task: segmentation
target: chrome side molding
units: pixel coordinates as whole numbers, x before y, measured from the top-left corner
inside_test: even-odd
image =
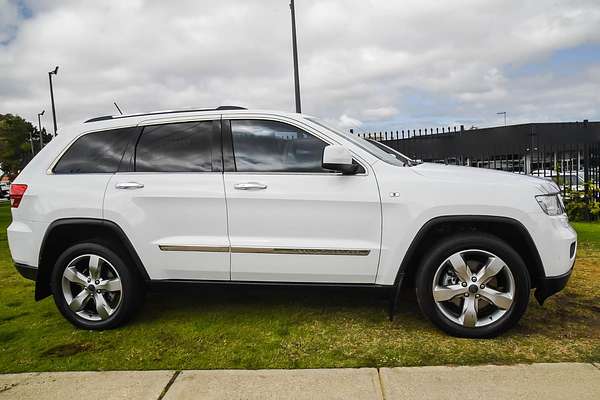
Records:
[[[283,254],[306,255],[334,255],[357,256],[368,256],[371,250],[365,249],[330,249],[308,248],[287,248],[265,247],[244,247],[212,246],[190,245],[159,245],[160,250],[165,251],[184,251],[207,252],[225,252],[253,254]]]

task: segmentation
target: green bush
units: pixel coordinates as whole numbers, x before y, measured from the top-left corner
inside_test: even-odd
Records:
[[[567,189],[565,197],[565,205],[568,216],[571,221],[591,221],[600,219],[600,202],[598,198],[599,191],[597,186],[589,182],[584,185],[584,191],[575,191]]]

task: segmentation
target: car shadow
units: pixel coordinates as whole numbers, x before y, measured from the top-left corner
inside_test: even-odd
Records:
[[[388,315],[390,296],[390,290],[386,288],[357,287],[309,286],[249,285],[208,284],[202,285],[164,286],[155,287],[148,291],[140,319],[146,321],[168,319],[173,313],[234,312],[257,310],[274,313],[284,308],[304,312],[342,313],[353,310],[360,310],[377,316],[377,319],[386,319]],[[408,314],[421,318],[412,289],[405,289],[398,300],[397,315]]]

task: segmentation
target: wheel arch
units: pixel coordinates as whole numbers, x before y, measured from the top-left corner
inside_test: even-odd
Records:
[[[135,266],[135,270],[146,283],[150,280],[149,276],[135,249],[122,229],[114,222],[102,219],[86,218],[66,218],[57,220],[51,223],[45,232],[40,249],[35,291],[35,300],[40,300],[51,295],[50,280],[52,270],[57,259],[64,250],[74,244],[93,239],[99,239],[105,241],[114,246]]]
[[[435,217],[424,224],[415,236],[405,255],[399,268],[395,283],[396,285],[400,284],[404,287],[414,286],[414,277],[429,244],[434,243],[437,238],[462,232],[484,232],[495,235],[509,244],[523,258],[531,279],[532,288],[536,287],[538,282],[545,277],[542,261],[536,246],[527,228],[519,221],[509,217],[469,215],[456,215]]]

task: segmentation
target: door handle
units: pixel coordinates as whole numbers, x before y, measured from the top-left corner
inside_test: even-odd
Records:
[[[121,183],[117,183],[115,186],[116,189],[124,189],[128,190],[135,189],[140,189],[144,187],[144,185],[140,183],[136,182],[119,182]]]
[[[234,185],[234,188],[238,190],[263,190],[267,188],[267,185],[261,183],[255,182],[248,182],[244,183],[239,183]]]

